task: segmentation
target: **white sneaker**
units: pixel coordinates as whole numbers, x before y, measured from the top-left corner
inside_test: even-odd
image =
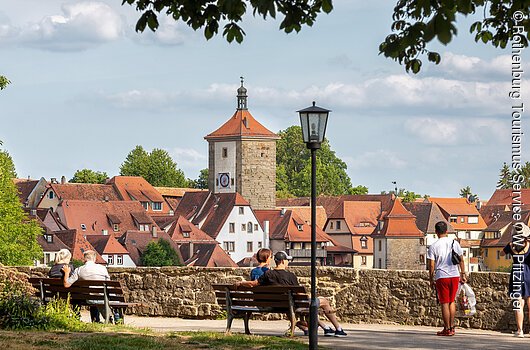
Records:
[[[523,338],[524,338],[524,334],[523,331],[515,331],[514,333],[514,337]]]

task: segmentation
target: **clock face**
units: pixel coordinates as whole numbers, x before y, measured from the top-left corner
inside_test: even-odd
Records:
[[[222,188],[228,188],[230,184],[230,175],[227,173],[220,173],[219,176],[219,183]]]

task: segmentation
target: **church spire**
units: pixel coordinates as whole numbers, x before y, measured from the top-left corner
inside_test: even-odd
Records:
[[[241,81],[241,86],[238,88],[237,93],[237,98],[238,104],[237,109],[240,110],[246,110],[248,109],[247,104],[247,89],[243,86],[244,81],[244,77],[242,76],[240,77]]]

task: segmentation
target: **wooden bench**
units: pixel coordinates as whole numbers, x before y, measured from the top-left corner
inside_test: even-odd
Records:
[[[113,322],[115,322],[114,311],[123,323],[124,311],[127,307],[137,304],[135,303],[126,303],[121,285],[119,281],[83,280],[85,281],[78,280],[73,285],[68,288],[64,287],[62,279],[33,277],[28,279],[36,290],[35,296],[45,303],[56,297],[66,299],[69,297],[71,304],[77,306],[103,306],[105,310],[105,323],[109,322],[111,315],[113,316]]]
[[[227,322],[226,333],[230,333],[232,322],[234,318],[244,318],[245,334],[251,334],[249,328],[249,319],[253,313],[279,313],[286,314],[291,323],[289,336],[293,336],[296,323],[296,316],[308,312],[310,301],[308,295],[303,286],[266,286],[246,287],[223,284],[216,284],[212,286],[214,290],[218,304],[225,307],[227,314]]]

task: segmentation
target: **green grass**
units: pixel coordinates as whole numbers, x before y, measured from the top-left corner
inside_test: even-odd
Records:
[[[227,336],[221,333],[209,332],[175,332],[167,334],[157,334],[141,329],[135,329],[131,327],[115,326],[102,326],[93,328],[95,332],[56,332],[34,331],[0,331],[0,349],[19,350],[192,350],[199,349],[222,350],[298,350],[307,349],[307,345],[297,340],[282,337],[235,334]]]

